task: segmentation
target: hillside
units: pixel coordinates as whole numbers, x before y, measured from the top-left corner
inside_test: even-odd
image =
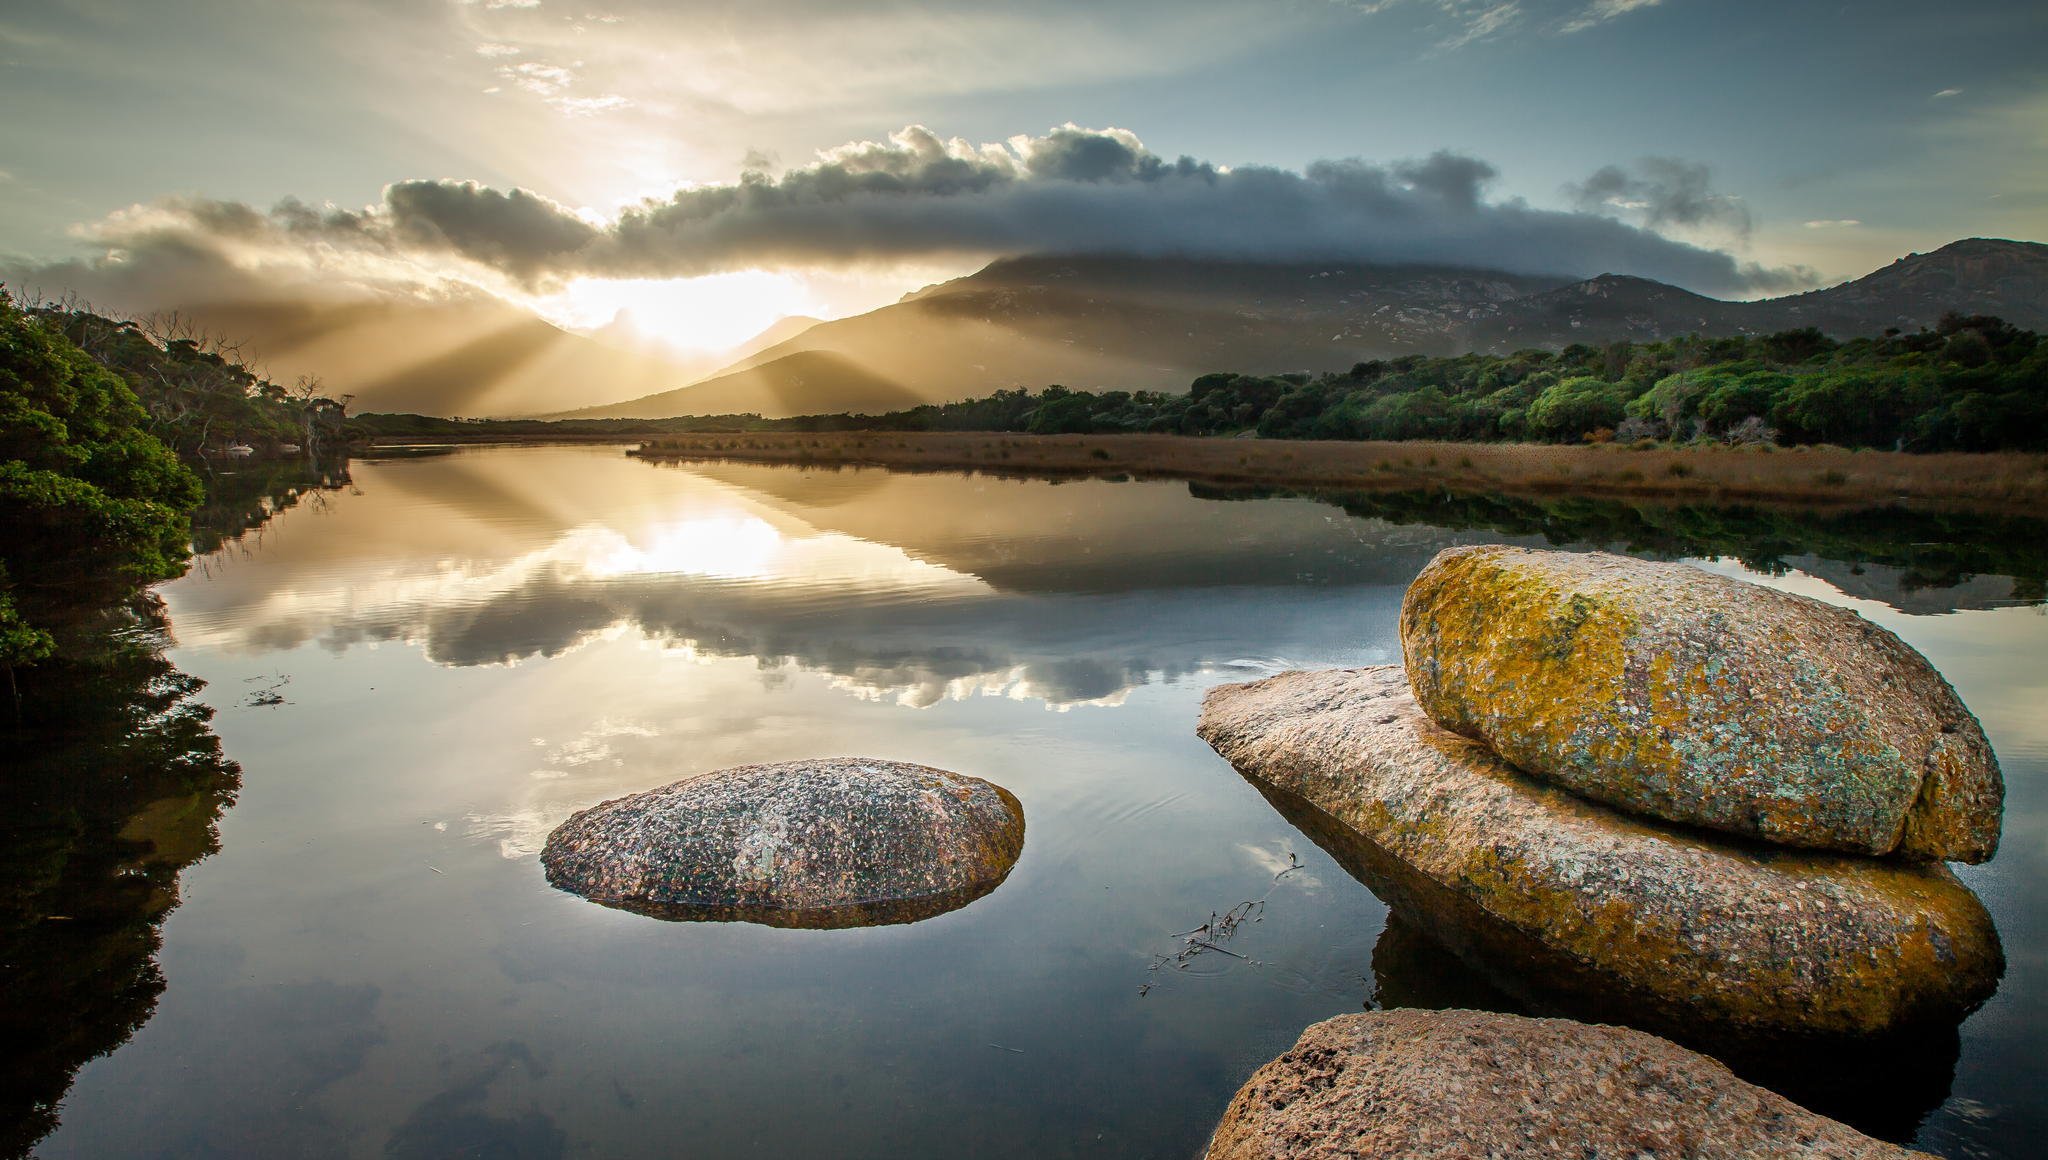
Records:
[[[1721,336],[1765,334],[1811,326],[1837,338],[1879,335],[1889,328],[1909,331],[1932,325],[1946,312],[1996,315],[2026,329],[2048,329],[2048,247],[2037,243],[1967,238],[1926,254],[1909,255],[1867,276],[1822,289],[1770,300],[1724,302],[1650,280],[1607,275],[1506,303],[1473,324],[1466,335],[1468,349],[1500,353],[1526,347],[1556,347],[1572,342],[1649,341],[1693,332]]]
[[[576,418],[637,417],[752,411],[770,416],[850,410],[878,412],[987,394],[1006,387],[1058,383],[1079,389],[1182,389],[1195,375],[1218,370],[1323,372],[1375,358],[1661,339],[1684,334],[1749,335],[1813,326],[1840,338],[1931,325],[1946,311],[1998,314],[2025,328],[2048,328],[2048,245],[1972,238],[1904,259],[1865,277],[1811,293],[1751,302],[1720,301],[1647,279],[1609,275],[1578,282],[1484,270],[1093,257],[1043,257],[1006,260],[870,313],[814,326],[691,386],[621,403],[567,412]]]
[[[1562,285],[1562,279],[1435,267],[1281,264],[1097,256],[1020,258],[996,262],[976,274],[919,291],[896,304],[851,318],[821,323],[697,385],[628,403],[577,410],[564,417],[658,417],[671,414],[750,410],[773,416],[844,409],[877,411],[979,395],[1018,385],[1182,389],[1193,376],[1220,368],[1326,371],[1390,353],[1451,353],[1459,326],[1502,302]],[[818,352],[832,352],[859,375],[832,383],[820,380]]]
[[[289,383],[302,374],[318,375],[327,395],[354,395],[350,408],[357,411],[409,411],[447,415],[516,415],[558,410],[592,398],[620,398],[641,395],[704,371],[653,355],[622,350],[556,327],[531,314],[478,295],[427,303],[413,298],[363,299],[331,303],[284,299],[200,303],[181,308],[180,315],[211,334],[228,336],[274,380]]]

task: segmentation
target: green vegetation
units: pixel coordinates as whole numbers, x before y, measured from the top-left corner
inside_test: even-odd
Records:
[[[295,395],[266,381],[234,359],[192,337],[152,337],[135,323],[115,321],[83,310],[20,306],[0,289],[0,502],[9,517],[0,529],[0,665],[12,685],[16,670],[83,642],[69,632],[151,583],[183,574],[192,542],[189,514],[209,497],[199,467],[231,443],[271,450],[338,444],[343,405],[317,396],[308,383]]]
[[[144,429],[148,416],[124,379],[95,361],[48,322],[23,312],[9,299],[0,296],[0,500],[9,514],[0,542],[0,664],[9,670],[47,657],[57,647],[50,623],[67,609],[104,604],[109,596],[183,572],[189,532],[185,513],[202,498],[200,481],[164,443]]]
[[[695,416],[664,420],[598,420],[554,423],[431,420],[416,416],[364,416],[366,434],[411,436],[675,434],[729,431],[966,431],[1059,434],[1159,433],[1209,435],[1245,432],[1281,439],[1672,443],[1815,444],[1925,451],[2048,451],[2048,341],[1993,317],[1948,315],[1934,329],[1838,343],[1812,328],[1752,338],[1689,338],[1443,358],[1417,356],[1361,363],[1339,374],[1204,374],[1184,393],[1013,389],[978,399],[876,415],[837,414],[766,420],[756,415]]]
[[[1753,338],[1692,338],[1446,358],[1411,357],[1362,363],[1343,374],[1262,376],[1221,373],[1198,377],[1185,395],[1144,392],[1010,391],[982,400],[909,411],[856,424],[886,429],[995,430],[1048,434],[1144,431],[1204,435],[1253,430],[1262,437],[1295,439],[1580,442],[1659,440],[1843,445],[1925,451],[2048,450],[2048,341],[1992,318],[1950,315],[1934,330],[1837,343],[1812,328]],[[831,428],[815,420],[788,420],[787,426]]]
[[[145,323],[104,317],[87,309],[45,305],[29,312],[99,364],[121,377],[144,409],[143,428],[190,462],[222,458],[231,444],[249,446],[257,457],[302,454],[313,459],[345,448],[346,403],[320,395],[318,380],[308,378],[289,388],[268,380],[241,359],[236,348],[209,336],[174,316]]]

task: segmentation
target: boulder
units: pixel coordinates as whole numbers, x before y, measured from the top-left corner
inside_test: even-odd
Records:
[[[1803,1160],[1891,1160],[1924,1155],[1876,1140],[1740,1079],[1714,1060],[1637,1030],[1482,1012],[1403,1010],[1342,1015],[1308,1027],[1291,1050],[1259,1069],[1234,1097],[1208,1147],[1209,1160],[1306,1160],[1317,1157],[1572,1157],[1593,1160],[1683,1157],[1706,1160],[1782,1157]]]
[[[1957,1022],[1907,1025],[1878,1034],[1818,1034],[1794,1029],[1777,1033],[1714,1022],[1586,966],[1515,931],[1456,894],[1419,876],[1304,799],[1254,782],[1278,812],[1388,905],[1387,915],[1371,956],[1371,1007],[1476,1009],[1636,1027],[1712,1057],[1746,1080],[1785,1095],[1802,1106],[1884,1139],[1906,1139],[1952,1092],[1962,1042]]]
[[[595,806],[575,814],[550,834],[540,857],[550,884],[605,905],[669,919],[751,921],[787,927],[842,927],[913,921],[963,906],[999,886],[1021,853],[1025,829],[1021,805],[1008,791],[982,779],[895,761],[843,758],[728,768]]]
[[[2004,788],[1998,766],[1979,723],[1928,661],[1894,635],[1846,609],[1686,566],[1614,556],[1488,546],[1447,549],[1422,571],[1406,594],[1399,624],[1408,674],[1423,709],[1445,728],[1485,742],[1509,763],[1536,777],[1637,814],[1725,831],[1785,846],[1970,862],[1986,861],[1997,848]]]
[[[1667,1021],[1760,1033],[1864,1035],[1956,1021],[1994,992],[2004,964],[1997,933],[1982,903],[1943,865],[1771,849],[1632,817],[1523,776],[1478,743],[1446,731],[1422,714],[1398,667],[1291,673],[1209,692],[1198,732],[1246,776],[1312,803],[1428,884]]]

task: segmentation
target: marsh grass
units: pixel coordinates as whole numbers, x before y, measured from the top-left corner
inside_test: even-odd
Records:
[[[983,433],[909,433],[883,444],[850,434],[764,433],[739,441],[703,435],[668,436],[648,442],[635,453],[648,458],[861,464],[914,468],[999,470],[1014,448],[1030,473],[1101,475],[1116,471],[1138,477],[1310,487],[1391,488],[1430,486],[1462,491],[1592,494],[1847,504],[1911,500],[1938,506],[2008,511],[2048,509],[2048,454],[1912,454],[1822,446],[1772,450],[1718,446],[1564,445],[1281,441],[1156,435],[1012,436],[991,445]]]

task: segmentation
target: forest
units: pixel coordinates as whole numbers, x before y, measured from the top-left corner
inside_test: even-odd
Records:
[[[225,346],[189,329],[108,318],[78,306],[17,302],[0,288],[0,502],[8,516],[0,531],[0,669],[14,689],[17,668],[93,645],[108,612],[149,584],[184,573],[193,543],[191,512],[246,491],[245,471],[219,472],[229,462],[311,464],[344,446],[345,403],[321,396],[312,381],[290,390],[267,380]]]
[[[972,431],[1047,434],[1163,433],[1206,435],[1251,433],[1277,439],[1780,444],[1924,451],[2048,451],[2048,341],[1994,317],[1948,314],[1933,328],[1839,342],[1812,328],[1751,337],[1684,337],[1649,343],[1574,344],[1561,350],[1374,360],[1331,375],[1206,373],[1187,392],[1005,389],[987,397],[878,415],[835,414],[767,420],[755,415],[688,416],[665,420],[471,421],[396,415],[363,415],[357,429],[371,435],[684,433],[722,431]]]

